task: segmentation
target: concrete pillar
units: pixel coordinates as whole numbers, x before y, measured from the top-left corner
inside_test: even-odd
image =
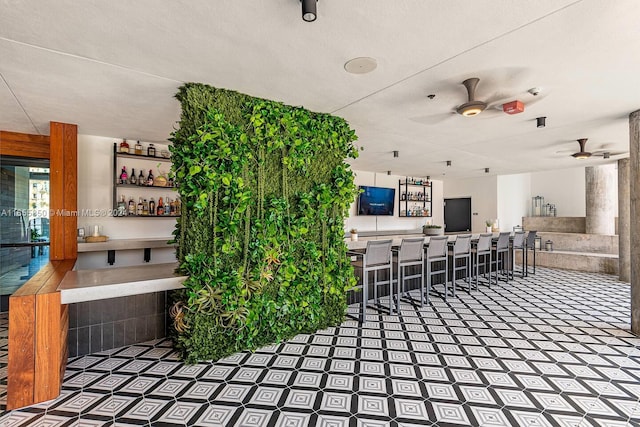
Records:
[[[630,168],[629,166],[630,160],[628,158],[618,160],[618,225],[619,247],[619,281],[630,282],[630,188]]]
[[[629,230],[630,238],[630,268],[631,306],[631,328],[633,333],[640,335],[640,109],[630,114],[629,118],[630,140],[630,226]]]
[[[615,235],[615,210],[614,201],[616,174],[614,165],[603,165],[601,166],[592,166],[586,167],[585,173],[586,183],[586,234]]]

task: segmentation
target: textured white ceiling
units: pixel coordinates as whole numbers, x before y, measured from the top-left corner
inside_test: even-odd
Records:
[[[531,2],[500,0],[453,1],[419,0],[319,0],[317,22],[302,22],[299,0],[198,0],[163,2],[140,0],[31,2],[0,0],[0,129],[32,133],[47,133],[49,120],[78,123],[80,133],[154,141],[166,140],[179,118],[179,105],[173,96],[183,82],[196,81],[342,116],[356,129],[363,152],[353,163],[355,169],[420,176],[469,177],[484,175],[485,166],[495,175],[603,163],[601,156],[579,163],[568,155],[579,147],[575,139],[588,137],[587,150],[628,151],[628,114],[640,107],[640,2],[633,0],[539,0]],[[467,98],[461,82],[468,77],[480,77],[476,97],[488,101],[518,99],[525,103],[525,112],[511,117],[495,109],[469,119],[451,112]],[[346,74],[343,63],[358,56],[376,57],[378,68],[368,75]],[[535,128],[537,116],[548,116],[546,129]],[[533,97],[526,90],[536,86],[544,88],[541,96]],[[400,150],[400,158],[393,158],[392,150]],[[453,160],[453,167],[445,168],[445,160]]]

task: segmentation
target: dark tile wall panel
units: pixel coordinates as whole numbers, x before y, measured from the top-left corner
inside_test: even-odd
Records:
[[[69,333],[68,337],[69,357],[74,357],[165,337],[167,328],[166,292],[153,293],[73,304],[69,304]]]

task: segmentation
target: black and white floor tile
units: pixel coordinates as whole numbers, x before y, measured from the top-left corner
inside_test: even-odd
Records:
[[[370,306],[365,324],[356,322],[357,306],[348,308],[353,318],[336,327],[296,337],[288,342],[265,347],[253,353],[239,353],[214,363],[202,363],[190,366],[181,364],[167,339],[68,360],[62,394],[55,400],[4,414],[0,419],[1,426],[106,426],[110,425],[287,426],[411,427],[416,426],[640,426],[640,339],[629,333],[630,300],[629,286],[610,276],[539,268],[537,274],[469,293],[460,291],[446,302],[434,296],[431,304],[422,308],[404,299],[399,315],[388,315]],[[0,317],[0,397],[6,392],[7,317]]]

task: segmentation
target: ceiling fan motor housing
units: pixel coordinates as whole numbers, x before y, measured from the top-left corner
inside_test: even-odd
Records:
[[[506,113],[511,115],[520,113],[524,112],[524,105],[521,101],[517,100],[506,103],[504,104],[503,105],[503,111]]]

